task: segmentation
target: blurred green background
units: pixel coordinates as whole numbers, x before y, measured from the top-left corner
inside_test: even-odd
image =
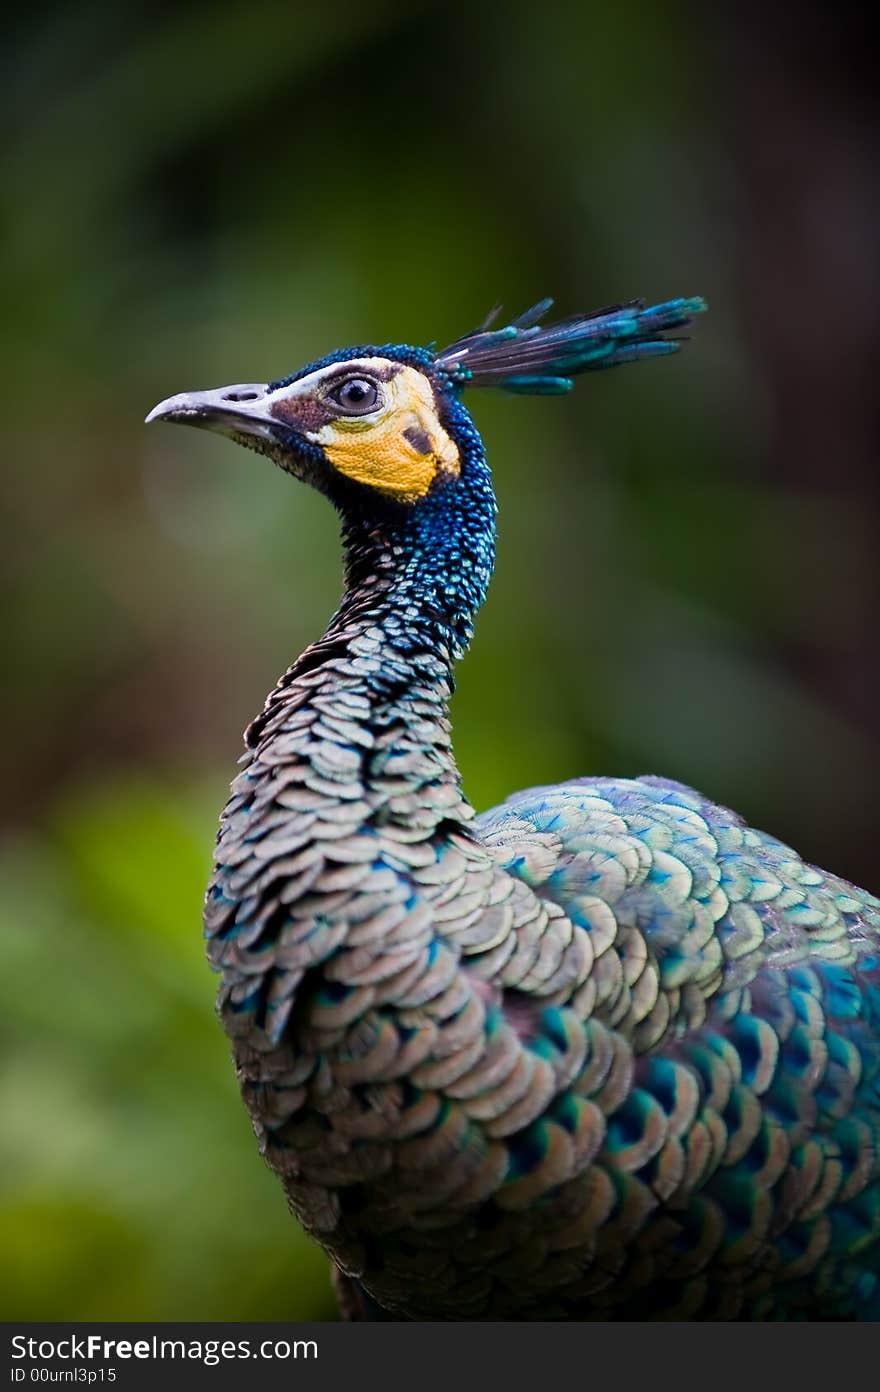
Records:
[[[550,293],[563,314],[628,297],[704,293],[712,309],[681,358],[585,380],[569,400],[482,397],[472,403],[494,464],[501,511],[498,574],[455,700],[457,750],[472,801],[485,808],[517,787],[585,772],[658,772],[693,783],[837,871],[880,891],[877,821],[880,687],[876,354],[879,292],[871,53],[847,10],[808,4],[774,18],[756,5],[436,4],[106,3],[81,3],[18,14],[7,43],[3,157],[5,342],[3,613],[5,787],[2,859],[2,1314],[8,1318],[333,1318],[324,1259],[299,1233],[253,1142],[213,1007],[214,982],[202,958],[199,913],[217,815],[240,748],[240,732],[279,672],[320,631],[339,594],[336,524],[326,504],[253,455],[198,433],[141,427],[154,401],[184,388],[277,377],[344,343],[449,340],[475,324],[498,298],[513,312]]]

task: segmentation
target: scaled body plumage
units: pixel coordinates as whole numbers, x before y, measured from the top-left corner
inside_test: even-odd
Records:
[[[492,571],[495,501],[480,439],[458,397],[462,385],[491,382],[519,390],[553,390],[573,372],[668,349],[664,334],[701,306],[682,300],[647,311],[636,305],[542,331],[528,315],[504,331],[483,330],[436,357],[410,348],[354,348],[262,389],[244,411],[234,390],[175,399],[157,412],[240,434],[330,495],[343,516],[347,591],[325,635],[290,668],[247,733],[247,758],[223,817],[206,913],[210,960],[221,973],[220,1008],[258,1138],[296,1213],[353,1283],[391,1316],[430,1319],[880,1317],[880,900],[804,863],[793,851],[681,785],[656,779],[587,779],[523,793],[476,819],[464,797],[451,750],[447,710],[454,662],[463,652]]]

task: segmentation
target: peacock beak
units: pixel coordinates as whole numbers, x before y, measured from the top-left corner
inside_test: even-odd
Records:
[[[160,402],[146,416],[145,423],[161,420],[173,423],[185,424],[235,436],[247,435],[276,441],[279,433],[279,422],[270,415],[268,408],[268,384],[239,384],[211,390],[179,393]]]

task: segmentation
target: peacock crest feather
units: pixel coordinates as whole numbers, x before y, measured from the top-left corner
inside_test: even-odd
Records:
[[[541,301],[504,327],[491,328],[501,311],[498,306],[479,329],[461,339],[436,356],[436,364],[455,386],[493,386],[521,394],[559,394],[573,389],[573,375],[677,352],[682,339],[668,338],[668,330],[685,327],[707,307],[700,297],[676,299],[650,308],[640,299],[559,321],[545,328],[540,323],[554,303],[550,298]]]
[[[678,783],[656,778],[591,778],[525,791],[478,818],[466,800],[452,752],[448,699],[494,564],[495,497],[482,443],[461,396],[479,385],[546,394],[570,389],[574,374],[670,353],[703,301],[682,298],[649,308],[639,301],[542,327],[547,300],[501,329],[491,322],[441,352],[399,344],[339,350],[278,381],[170,397],[151,416],[217,430],[265,454],[330,497],[341,518],[345,565],[344,596],[325,633],[286,672],[247,731],[244,761],[223,814],[205,912],[209,959],[220,975],[219,1008],[260,1145],[300,1220],[333,1258],[347,1313],[435,1319],[880,1318],[880,902]]]

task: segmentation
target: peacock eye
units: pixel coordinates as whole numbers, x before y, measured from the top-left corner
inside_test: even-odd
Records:
[[[328,393],[329,400],[349,414],[356,415],[369,413],[380,404],[380,393],[376,383],[366,377],[350,377],[335,385]]]

